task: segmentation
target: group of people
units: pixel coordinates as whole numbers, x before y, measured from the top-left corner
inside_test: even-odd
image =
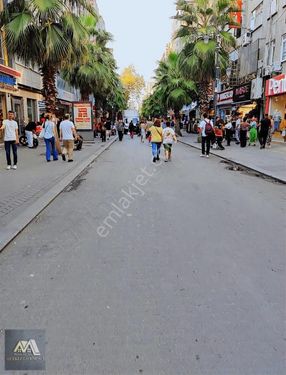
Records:
[[[94,135],[95,139],[99,134],[100,137],[102,142],[106,142],[106,140],[109,140],[111,136],[114,129],[111,122],[109,118],[101,118],[100,121],[98,121],[94,127]]]
[[[243,117],[239,114],[233,117],[228,117],[225,122],[221,117],[216,117],[214,123],[205,112],[202,120],[199,125],[202,147],[202,152],[201,156],[209,157],[210,149],[211,147],[223,150],[225,149],[222,143],[225,138],[226,142],[226,146],[230,146],[233,136],[237,144],[239,144],[242,148],[246,147],[248,142],[249,146],[256,146],[258,140],[260,144],[260,149],[271,148],[272,135],[274,130],[274,121],[266,113],[260,122],[255,117],[247,115]]]
[[[147,121],[143,120],[136,127],[136,134],[140,137],[142,144],[147,139],[151,143],[152,149],[153,162],[155,163],[160,160],[161,147],[163,144],[165,156],[165,162],[171,161],[172,157],[172,148],[173,144],[177,142],[175,132],[171,126],[171,121],[164,121],[164,125],[160,119],[155,119],[154,123],[147,123]],[[123,120],[119,120],[116,126],[119,140],[121,142],[123,139],[125,133],[126,135],[126,121],[124,124]],[[134,138],[135,130],[135,126],[131,120],[128,128],[131,140]]]
[[[70,115],[66,114],[59,125],[59,136],[55,118],[51,114],[47,113],[44,118],[41,131],[40,136],[44,140],[46,148],[46,161],[50,162],[52,157],[54,161],[58,160],[59,153],[64,161],[73,162],[74,142],[78,140],[79,136],[76,131],[74,124],[70,119]],[[19,143],[19,135],[18,124],[15,120],[15,115],[13,111],[8,111],[8,118],[4,120],[0,129],[3,134],[7,165],[7,170],[13,169],[17,169],[18,158],[17,147]],[[25,131],[28,142],[28,147],[33,148],[31,141],[31,134],[26,134],[31,132],[33,137],[34,127],[29,123],[26,128]],[[12,160],[12,154],[13,156],[13,163]]]

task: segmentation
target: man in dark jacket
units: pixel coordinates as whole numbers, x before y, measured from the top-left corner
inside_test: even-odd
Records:
[[[259,125],[259,138],[261,146],[260,149],[264,149],[266,144],[267,138],[269,131],[270,126],[271,128],[271,121],[268,116],[268,114],[265,114],[264,118],[261,121]]]

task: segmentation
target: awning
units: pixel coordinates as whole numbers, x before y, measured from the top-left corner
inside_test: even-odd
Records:
[[[20,78],[21,76],[21,72],[20,72],[16,70],[1,64],[0,65],[0,72],[17,78],[17,77]]]

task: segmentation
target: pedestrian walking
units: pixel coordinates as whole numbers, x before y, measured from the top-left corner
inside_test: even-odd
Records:
[[[216,140],[217,148],[220,150],[225,150],[224,146],[222,145],[223,137],[223,120],[219,119],[215,124],[214,128],[214,132]],[[214,149],[214,146],[213,147]]]
[[[171,161],[172,151],[173,142],[177,142],[177,138],[176,137],[175,132],[171,127],[170,121],[166,121],[165,125],[167,126],[163,129],[163,144],[165,152],[165,162],[167,162]]]
[[[257,122],[256,118],[253,117],[250,122],[249,140],[249,146],[254,145],[252,146],[256,146],[257,136]]]
[[[134,137],[134,133],[135,127],[132,120],[131,121],[129,125],[129,129],[130,137],[132,140]]]
[[[229,119],[228,117],[227,122],[225,126],[225,133],[227,144],[226,146],[230,146],[231,145],[231,141],[233,132],[233,127],[230,117]]]
[[[117,126],[118,138],[119,136],[119,141],[122,141],[123,140],[124,132],[124,124],[122,120],[119,120]]]
[[[241,115],[237,115],[236,117],[235,126],[235,134],[236,144],[240,144],[240,127],[242,119],[241,120]]]
[[[8,119],[4,120],[1,128],[4,132],[4,143],[6,155],[7,166],[7,170],[10,170],[11,168],[15,170],[17,169],[17,163],[18,159],[17,152],[17,145],[19,144],[19,140],[18,125],[16,121],[14,119],[15,116],[13,111],[9,111],[8,114]],[[12,166],[11,159],[11,150],[12,148],[13,158],[13,164]]]
[[[140,130],[141,142],[144,143],[144,141],[146,138],[146,127],[147,125],[145,121],[141,121],[140,126]]]
[[[60,138],[63,142],[62,158],[64,162],[66,159],[66,155],[68,158],[68,162],[73,162],[73,161],[74,139],[76,135],[74,123],[70,120],[70,116],[71,115],[67,114],[64,116],[65,120],[61,122],[60,127]]]
[[[284,140],[285,143],[286,141],[286,115],[285,113],[284,118],[281,122],[280,128],[281,130],[281,134]]]
[[[36,130],[36,126],[37,126],[35,122],[29,119],[29,121],[25,128],[25,135],[27,139],[28,147],[29,148],[34,148],[33,141],[33,134],[34,134]]]
[[[46,147],[46,161],[49,162],[52,154],[54,161],[58,160],[58,153],[56,149],[56,126],[54,122],[52,120],[52,115],[50,114],[46,114],[46,119],[44,125],[43,124],[44,130],[44,139]]]
[[[124,125],[124,135],[127,135],[128,133],[129,127],[128,120],[126,117]]]
[[[204,119],[200,122],[199,127],[201,132],[201,136],[202,152],[201,157],[202,157],[206,156],[208,159],[210,151],[211,140],[213,137],[213,132],[214,134],[213,127],[212,122],[211,122],[206,113],[204,113],[203,118]]]
[[[274,130],[274,121],[273,116],[269,116],[269,117],[271,124],[270,128],[269,129],[266,143],[267,147],[267,148],[271,148],[272,137]]]
[[[240,147],[245,148],[247,144],[247,134],[249,127],[249,123],[247,121],[247,117],[244,117],[241,123],[240,124]]]
[[[101,138],[102,142],[106,142],[106,130],[105,121],[103,121],[102,120],[100,129],[101,133]]]
[[[266,144],[268,136],[269,136],[269,132],[271,129],[271,121],[267,114],[265,114],[263,119],[260,121],[259,126],[259,135],[260,145],[261,143],[260,149],[265,149]]]
[[[111,135],[111,121],[109,120],[107,120],[105,124],[106,131],[106,135],[108,141],[109,140]]]
[[[151,141],[152,149],[153,161],[155,164],[155,162],[160,160],[160,150],[163,139],[163,132],[161,127],[161,123],[159,119],[156,119],[153,125],[153,126],[150,127],[149,130],[151,134]]]

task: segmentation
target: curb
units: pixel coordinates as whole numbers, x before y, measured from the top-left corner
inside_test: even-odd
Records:
[[[210,151],[210,154],[229,162],[237,165],[238,166],[245,168],[249,170],[260,174],[261,175],[271,179],[277,182],[284,184],[286,184],[286,181],[278,177],[276,177],[268,173],[252,168],[247,165],[228,158],[217,154]],[[178,142],[198,150],[202,149],[199,147],[178,139]]]
[[[17,218],[11,221],[8,226],[4,228],[4,230],[0,228],[0,253],[33,221],[35,217],[39,215],[44,209],[62,193],[65,188],[69,185],[86,169],[100,156],[114,143],[118,140],[117,136],[109,142],[103,147],[92,155],[87,159],[77,166],[73,170],[51,189],[33,203],[30,207],[20,214],[19,214]]]

